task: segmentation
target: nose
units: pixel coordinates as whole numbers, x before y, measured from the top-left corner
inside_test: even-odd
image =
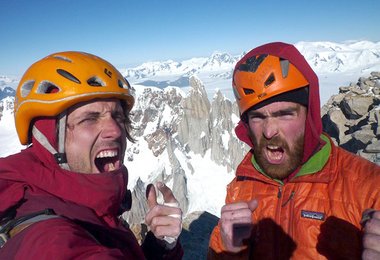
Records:
[[[279,127],[278,122],[275,118],[271,117],[267,117],[264,121],[263,128],[263,134],[266,139],[271,139],[276,136],[279,132]]]
[[[116,139],[120,137],[122,133],[122,127],[124,127],[120,125],[120,123],[111,116],[108,116],[104,118],[103,117],[102,128],[101,136],[106,139]]]

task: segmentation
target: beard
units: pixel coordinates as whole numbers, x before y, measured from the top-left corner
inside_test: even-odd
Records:
[[[277,136],[269,140],[264,137],[260,138],[259,143],[251,132],[251,138],[254,144],[253,151],[256,161],[267,175],[275,179],[282,180],[289,176],[293,172],[300,166],[303,158],[304,134],[300,135],[295,141],[293,150],[290,150],[289,146],[287,142],[281,138]],[[281,164],[273,164],[269,163],[264,154],[264,150],[268,145],[272,145],[281,147],[284,153],[288,154],[289,159],[285,161]]]

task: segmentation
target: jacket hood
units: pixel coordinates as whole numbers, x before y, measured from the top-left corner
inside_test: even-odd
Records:
[[[309,83],[308,112],[305,125],[304,148],[304,154],[302,162],[306,162],[323,144],[323,142],[320,138],[322,131],[322,122],[320,112],[320,107],[319,84],[317,76],[303,56],[293,45],[281,42],[275,42],[260,46],[252,50],[248,53],[235,65],[235,70],[245,58],[262,54],[268,54],[286,59],[296,67],[304,76]],[[235,129],[238,138],[246,143],[251,147],[253,146],[248,134],[248,125],[242,121],[240,121]]]
[[[40,194],[49,194],[65,201],[71,202],[92,209],[96,215],[112,226],[116,225],[117,221],[113,218],[117,216],[126,193],[127,188],[128,176],[127,170],[124,165],[119,169],[109,173],[87,174],[78,173],[62,169],[57,163],[53,155],[42,145],[37,140],[33,139],[33,146],[26,149],[19,153],[0,160],[1,167],[0,172],[0,193],[2,200],[0,208],[0,214],[3,213],[6,209],[15,205],[23,199],[26,191],[40,196]],[[51,144],[55,147],[55,119],[39,119],[35,124],[40,131],[45,135]]]

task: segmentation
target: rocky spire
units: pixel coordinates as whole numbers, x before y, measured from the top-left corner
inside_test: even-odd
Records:
[[[182,100],[183,115],[178,127],[178,139],[187,149],[203,156],[210,146],[210,127],[209,123],[210,105],[204,86],[200,80],[196,76],[192,76],[189,80],[191,88],[187,97]]]

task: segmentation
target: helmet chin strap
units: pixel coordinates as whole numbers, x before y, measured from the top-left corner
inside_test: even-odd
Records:
[[[70,170],[70,168],[67,162],[67,158],[66,157],[64,144],[65,144],[66,122],[66,116],[67,118],[66,112],[64,112],[59,115],[58,120],[57,132],[58,136],[58,151],[52,146],[46,136],[34,125],[32,131],[32,133],[35,139],[53,155],[56,161],[61,168],[66,170]]]
[[[67,115],[66,110],[59,115],[58,126],[58,152],[57,156],[55,155],[57,162],[63,169],[70,170],[70,168],[67,162],[67,160],[65,150],[65,143],[66,125]],[[56,158],[59,156],[59,159]]]

